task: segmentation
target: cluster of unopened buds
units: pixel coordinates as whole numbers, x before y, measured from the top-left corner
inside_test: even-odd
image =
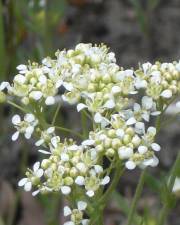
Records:
[[[104,195],[104,186],[111,182],[112,171],[125,168],[131,170],[137,167],[144,168],[148,166],[156,167],[159,161],[155,153],[160,151],[161,147],[155,140],[159,127],[149,126],[150,119],[156,120],[161,116],[172,101],[180,92],[180,62],[164,63],[156,62],[155,64],[147,63],[142,64],[137,70],[129,69],[125,70],[117,65],[115,55],[104,45],[81,44],[76,45],[74,50],[57,51],[55,60],[48,57],[42,60],[42,64],[32,63],[17,66],[18,73],[14,78],[13,83],[4,82],[0,83],[0,102],[13,100],[24,108],[26,113],[23,120],[19,115],[13,116],[12,121],[17,131],[11,136],[14,142],[22,132],[27,140],[33,136],[38,139],[35,144],[46,157],[40,162],[35,163],[32,170],[28,169],[25,177],[19,181],[19,186],[23,186],[26,192],[33,190],[33,194],[53,192],[60,192],[71,200],[76,196],[75,202],[77,207],[73,209],[67,206],[64,209],[64,214],[70,218],[66,225],[88,224],[89,220],[84,217],[90,213],[87,205],[92,203],[94,199]],[[61,139],[57,134],[55,125],[48,124],[45,118],[46,107],[57,104],[61,96],[61,101],[76,105],[78,112],[82,111],[92,122],[92,128],[88,136],[80,143],[71,139]],[[105,167],[103,161],[109,161],[109,166]],[[180,106],[178,101],[176,107]]]

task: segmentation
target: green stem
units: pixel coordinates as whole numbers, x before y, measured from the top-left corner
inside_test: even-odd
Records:
[[[106,203],[110,196],[112,192],[116,187],[118,183],[120,178],[124,172],[124,169],[122,169],[122,165],[123,164],[119,163],[118,164],[115,171],[113,180],[112,180],[111,184],[107,190],[101,198],[99,202],[98,203],[98,204],[102,204]]]
[[[179,168],[180,162],[180,152],[179,152],[175,162],[174,163],[174,164],[171,170],[170,175],[169,181],[167,186],[170,194],[171,192],[172,194],[172,191],[174,184],[177,174],[177,168]],[[169,213],[171,208],[170,207],[168,203],[169,202],[165,202],[163,207],[160,212],[159,220],[158,221],[158,225],[164,225],[164,224]]]
[[[123,167],[122,169],[122,165],[119,161],[116,166],[116,168],[113,179],[109,187],[102,197],[98,200],[96,204],[93,205],[94,211],[92,215],[92,222],[91,220],[90,225],[94,225],[98,224],[99,225],[103,225],[103,212],[107,202],[110,196],[116,187],[118,183],[120,178],[122,175],[124,171]]]
[[[130,212],[129,212],[127,225],[131,225],[133,221],[134,216],[137,205],[137,203],[139,199],[143,189],[145,179],[146,169],[144,169],[141,174],[137,187],[135,193],[130,209]]]
[[[5,48],[4,35],[4,31],[3,16],[3,10],[2,1],[0,1],[0,80],[3,80],[5,78],[6,72],[6,61]]]
[[[13,102],[9,100],[6,102],[8,103],[16,108],[17,108],[23,112],[26,113],[26,110],[24,109],[20,106]]]
[[[58,126],[55,126],[56,129],[66,132],[71,133],[82,139],[83,139],[83,135],[80,134],[70,129]]]
[[[57,116],[59,112],[61,105],[60,103],[57,107],[57,108],[53,117],[52,124],[53,126],[55,124]]]
[[[88,136],[87,122],[87,118],[84,112],[82,110],[81,115],[81,120],[83,132],[83,137],[85,140]]]

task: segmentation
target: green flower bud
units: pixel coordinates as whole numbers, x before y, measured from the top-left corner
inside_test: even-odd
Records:
[[[116,131],[114,129],[110,129],[109,131],[108,129],[107,135],[111,138],[115,138],[116,136]]]
[[[110,149],[107,149],[105,154],[107,155],[105,156],[112,157],[113,157],[115,153],[115,150],[113,148],[108,148]]]
[[[74,182],[72,177],[66,177],[64,180],[64,184],[70,186],[74,183],[72,182]]]

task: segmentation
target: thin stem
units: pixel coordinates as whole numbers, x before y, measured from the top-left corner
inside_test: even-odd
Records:
[[[81,115],[81,120],[83,132],[83,137],[85,140],[88,136],[87,122],[87,118],[84,112],[82,110]]]
[[[80,134],[70,129],[58,126],[55,126],[55,128],[65,132],[71,133],[82,139],[83,139],[83,135]]]
[[[0,80],[3,80],[5,78],[6,74],[6,60],[5,47],[4,34],[4,30],[3,15],[3,8],[2,1],[0,1]]]
[[[57,108],[53,117],[52,124],[53,126],[55,124],[57,116],[59,112],[61,105],[60,103],[57,107]]]
[[[169,181],[167,185],[169,192],[170,193],[172,193],[172,191],[174,184],[177,174],[177,168],[179,167],[180,161],[180,152],[179,152],[175,162],[174,163],[174,164],[171,170]],[[168,202],[165,202],[164,206],[163,207],[160,212],[159,220],[158,221],[158,225],[162,225],[164,224],[169,213],[171,208],[169,206]]]
[[[118,163],[117,167],[115,171],[113,180],[112,180],[111,184],[107,190],[101,198],[99,202],[97,203],[99,204],[106,203],[112,192],[114,190],[118,183],[120,178],[124,172],[124,167],[122,170],[122,166],[121,163]]]
[[[26,110],[24,109],[20,106],[13,102],[9,100],[6,102],[8,103],[16,108],[17,108],[22,111],[26,113]]]
[[[137,187],[135,193],[130,209],[130,212],[129,212],[127,225],[131,225],[133,221],[134,216],[137,205],[137,203],[139,199],[143,189],[145,179],[146,169],[144,169],[141,174]]]

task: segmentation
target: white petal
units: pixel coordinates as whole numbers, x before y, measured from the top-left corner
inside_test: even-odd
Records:
[[[102,179],[101,184],[101,185],[105,185],[109,183],[110,181],[110,177],[108,176],[106,176]]]
[[[83,147],[84,146],[87,146],[94,145],[95,141],[93,140],[88,139],[82,142]]]
[[[161,149],[160,145],[156,143],[152,143],[151,146],[154,151],[160,151]]]
[[[79,186],[83,186],[85,181],[84,177],[82,176],[77,176],[76,180],[75,178],[75,183],[79,185]]]
[[[47,105],[51,105],[55,104],[55,98],[52,96],[50,96],[46,98],[45,103]]]
[[[149,69],[152,65],[152,64],[148,62],[143,64],[142,63],[142,68],[143,68],[145,75]]]
[[[125,133],[123,129],[117,129],[116,131],[116,135],[121,138],[123,138],[123,137]]]
[[[69,146],[68,149],[68,150],[73,151],[77,151],[79,149],[78,145],[71,145],[73,146]]]
[[[69,155],[65,153],[62,153],[60,156],[62,161],[65,162],[69,161]]]
[[[71,221],[67,221],[69,222],[65,222],[64,225],[75,225],[75,223]]]
[[[87,108],[87,105],[83,104],[84,103],[79,103],[77,106],[77,110],[79,113],[82,109]]]
[[[155,112],[151,112],[152,117],[153,116],[157,116],[161,114],[161,112],[159,111],[153,111]]]
[[[19,70],[27,70],[27,66],[23,64],[21,64],[17,66],[16,69]]]
[[[179,110],[180,108],[180,102],[179,100],[176,104],[176,106]]]
[[[127,161],[125,164],[126,168],[130,170],[133,170],[136,166],[136,164],[132,161]]]
[[[38,169],[35,174],[38,178],[42,177],[44,173],[43,169]]]
[[[76,164],[76,167],[79,171],[84,172],[86,171],[86,165],[82,162],[80,162]]]
[[[40,100],[43,95],[41,91],[32,91],[29,96],[35,100],[37,101]]]
[[[36,196],[39,192],[40,194],[40,190],[35,190],[37,191],[32,192],[32,196]]]
[[[14,81],[20,84],[24,84],[26,80],[25,76],[24,76],[20,74],[19,74],[14,77]]]
[[[0,85],[0,91],[2,91],[6,88],[9,89],[10,88],[10,84],[7,82],[2,82]]]
[[[63,82],[63,85],[66,90],[71,91],[73,90],[73,85],[71,83]]]
[[[40,166],[40,162],[36,162],[33,166],[33,170],[36,172],[39,168]]]
[[[65,206],[64,209],[64,215],[65,217],[71,215],[72,211],[70,208],[71,207]]]
[[[101,123],[102,119],[102,117],[100,113],[96,113],[94,117],[94,121],[97,123]]]
[[[137,122],[135,125],[135,132],[139,134],[143,134],[145,131],[145,124],[142,122]]]
[[[43,144],[45,142],[43,141],[45,140],[42,139],[38,140],[35,144],[35,146],[39,146]]]
[[[61,188],[61,192],[65,195],[67,195],[71,192],[71,188],[68,186],[62,186]]]
[[[56,148],[58,143],[59,143],[60,139],[58,136],[54,136],[56,137],[51,138],[51,144],[54,145],[52,146]]]
[[[18,125],[21,121],[21,120],[20,116],[16,114],[16,116],[15,114],[12,118],[12,122],[14,125]]]
[[[153,105],[153,101],[151,97],[145,96],[143,96],[142,101],[142,107],[147,110],[151,109]]]
[[[138,152],[141,154],[143,154],[147,152],[148,150],[149,149],[145,146],[142,146],[142,145],[138,147]]]
[[[18,182],[18,186],[20,186],[20,187],[25,185],[26,182],[27,184],[28,178],[23,178]]]
[[[47,77],[45,75],[41,75],[39,78],[40,83],[42,84],[46,84],[47,80]]]
[[[62,80],[58,80],[55,85],[56,88],[59,88],[63,83],[63,81]]]
[[[89,219],[84,219],[81,221],[82,225],[89,225]]]
[[[98,174],[103,172],[103,167],[99,165],[95,165],[94,168],[97,174]]]
[[[167,98],[167,99],[172,97],[172,91],[167,89],[168,90],[164,90],[161,94],[161,95],[163,98]]]
[[[141,110],[141,106],[137,103],[134,103],[134,107],[133,108],[135,112],[136,110],[136,112]]]
[[[155,156],[153,157],[153,161],[151,165],[152,167],[156,167],[159,163],[159,159]]]
[[[154,127],[149,127],[147,130],[147,132],[152,134],[153,136],[156,135],[156,128]]]
[[[50,134],[51,134],[55,131],[55,127],[50,127],[47,129],[47,133]]]
[[[33,133],[34,129],[34,127],[32,126],[30,126],[26,128],[25,132],[31,135]]]
[[[51,153],[45,150],[40,150],[42,149],[38,150],[39,152],[47,155],[51,154]]]
[[[85,193],[90,197],[93,197],[94,195],[94,191],[90,190]]]
[[[107,101],[104,105],[104,107],[111,109],[115,107],[115,103],[114,100],[111,99]]]
[[[121,88],[118,86],[113,86],[112,89],[112,93],[115,94],[121,92]]]
[[[12,141],[16,141],[18,139],[19,135],[19,131],[16,131],[12,136]]]
[[[133,149],[132,148],[123,146],[124,147],[120,147],[118,150],[119,157],[122,159],[127,159],[131,157],[133,153]]]
[[[25,121],[30,123],[34,121],[35,120],[35,116],[32,114],[26,114],[24,118]]]
[[[26,192],[31,191],[32,187],[32,183],[31,182],[27,182],[26,184],[25,182],[24,189]]]
[[[77,205],[78,209],[78,210],[82,211],[86,209],[87,205],[87,203],[83,201],[78,201]]]
[[[127,126],[128,125],[132,125],[136,123],[136,119],[134,117],[132,117],[130,118],[126,121]]]
[[[30,133],[25,133],[24,135],[26,139],[30,139],[32,134]]]

